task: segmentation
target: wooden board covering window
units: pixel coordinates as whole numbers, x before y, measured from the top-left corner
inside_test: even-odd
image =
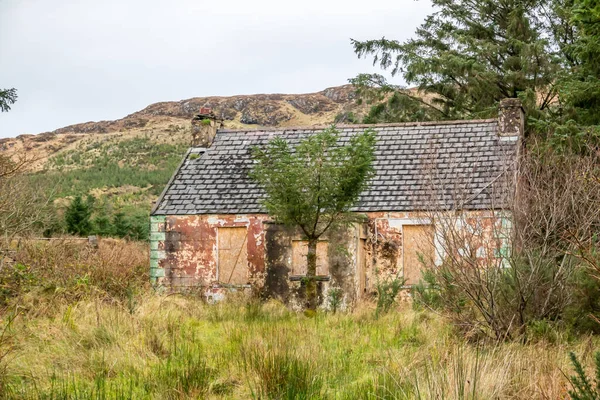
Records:
[[[298,275],[305,276],[307,271],[307,261],[306,259],[308,251],[308,242],[301,240],[292,240],[292,270],[291,275]],[[329,274],[328,269],[328,241],[319,241],[317,244],[317,262],[316,275],[320,275],[325,276]]]
[[[223,228],[218,228],[218,279],[220,283],[227,284],[240,285],[248,283],[248,265],[247,242],[247,227],[225,227]]]
[[[403,232],[403,272],[406,285],[413,285],[419,282],[422,277],[421,271],[424,267],[423,262],[428,263],[434,258],[434,250],[433,237],[434,233],[433,226],[429,225],[404,225],[402,230]]]

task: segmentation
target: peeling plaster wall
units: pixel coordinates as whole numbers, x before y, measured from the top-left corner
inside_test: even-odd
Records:
[[[302,240],[303,236],[299,230],[291,229],[281,225],[272,223],[266,223],[265,229],[267,274],[262,297],[278,299],[296,309],[303,309],[306,301],[304,293],[304,283],[299,279],[291,280],[290,275],[292,268],[292,240]],[[320,305],[326,309],[329,305],[328,291],[333,288],[342,289],[341,309],[350,307],[356,302],[358,293],[356,278],[357,249],[361,226],[351,226],[326,233],[322,239],[328,241],[328,257],[329,273],[327,278],[318,281],[317,288]]]
[[[467,250],[475,252],[477,258],[497,258],[504,263],[509,253],[511,225],[509,215],[494,211],[483,211],[466,211],[457,216],[451,212],[441,213],[413,212],[386,212],[368,213],[368,225],[366,257],[367,293],[375,294],[376,281],[392,277],[402,276],[403,244],[403,225],[434,225],[435,232],[433,238],[435,253],[432,262],[440,266],[446,256],[446,247],[443,236],[444,225],[450,223],[458,231],[464,230],[473,234],[470,244],[473,248]],[[435,222],[435,218],[444,218],[444,224]]]
[[[153,283],[176,291],[203,290],[209,298],[219,299],[230,289],[240,290],[263,286],[265,268],[264,259],[264,245],[263,222],[267,219],[267,215],[191,215],[189,216],[153,216],[151,222],[152,226],[151,241],[151,251],[151,274]],[[248,280],[246,285],[237,285],[234,289],[218,283],[218,229],[227,227],[246,227],[248,231],[246,246],[248,254]]]
[[[201,290],[209,299],[218,300],[231,290],[251,290],[265,298],[279,299],[293,308],[303,308],[305,301],[302,279],[290,279],[292,268],[292,241],[304,239],[300,232],[269,221],[268,215],[260,214],[244,215],[151,216],[151,280],[155,286],[176,291]],[[402,275],[403,247],[403,225],[428,225],[432,223],[430,214],[413,212],[379,212],[367,214],[368,220],[364,225],[356,225],[330,232],[323,239],[328,241],[328,251],[329,275],[318,282],[318,290],[321,306],[327,308],[329,301],[328,291],[333,288],[340,288],[343,294],[341,308],[352,307],[364,293],[360,293],[359,254],[365,256],[366,294],[373,294],[378,280]],[[480,243],[474,242],[473,250],[478,256],[500,258],[508,256],[510,229],[510,220],[490,211],[470,211],[463,213],[459,219],[454,214],[440,215],[465,230],[479,232]],[[227,227],[247,227],[248,284],[235,286],[220,284],[218,274],[218,229]],[[436,265],[440,265],[445,255],[442,240],[437,230],[434,239]],[[367,243],[363,251],[359,251],[360,241]]]

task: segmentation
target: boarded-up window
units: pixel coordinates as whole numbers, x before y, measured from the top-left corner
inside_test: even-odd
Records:
[[[248,283],[248,265],[247,242],[247,227],[225,227],[223,228],[218,228],[218,279],[220,283],[239,285]]]
[[[307,269],[307,264],[308,242],[301,240],[292,240],[292,271],[291,275],[306,275]],[[316,275],[321,275],[325,276],[329,274],[328,263],[328,241],[319,241],[317,244],[317,262]]]
[[[413,285],[419,282],[422,277],[422,271],[424,264],[428,264],[434,259],[434,252],[433,237],[434,233],[433,226],[429,225],[404,225],[402,230],[403,234],[403,272],[406,285]]]

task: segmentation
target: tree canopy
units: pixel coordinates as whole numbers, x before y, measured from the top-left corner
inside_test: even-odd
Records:
[[[255,148],[253,154],[256,163],[250,176],[263,187],[266,195],[263,203],[268,212],[277,222],[300,229],[308,241],[307,270],[307,291],[308,307],[312,309],[316,308],[316,247],[318,239],[331,228],[355,220],[356,216],[348,212],[367,185],[374,172],[372,164],[374,159],[375,133],[371,130],[352,136],[346,144],[340,143],[340,133],[334,126],[307,137],[294,147],[282,137],[273,138],[264,148]]]
[[[15,103],[17,99],[17,93],[16,89],[13,88],[9,89],[0,89],[0,112],[6,112],[11,109],[11,105]]]
[[[373,57],[374,63],[391,72],[392,76],[400,75],[409,86],[414,86],[417,91],[411,91],[390,83],[380,74],[362,74],[352,80],[365,100],[376,103],[364,122],[382,122],[474,118],[496,116],[496,106],[501,99],[509,97],[521,98],[529,115],[537,115],[555,101],[557,96],[556,79],[560,70],[570,63],[567,52],[573,41],[573,28],[569,11],[569,0],[447,0],[433,0],[434,11],[417,30],[414,37],[404,42],[384,38],[364,41],[351,40],[358,57]]]

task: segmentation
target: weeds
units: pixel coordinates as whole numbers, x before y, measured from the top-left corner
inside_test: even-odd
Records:
[[[397,277],[390,277],[386,279],[378,280],[376,284],[377,299],[376,316],[389,312],[392,307],[397,301],[397,297],[404,284],[404,280]]]
[[[300,357],[293,349],[278,343],[265,348],[257,345],[251,345],[243,348],[241,355],[243,367],[247,374],[253,398],[286,399],[316,399],[321,398],[321,392],[323,385],[323,381],[313,360]]]
[[[378,312],[375,304],[365,303],[353,312],[334,315],[318,312],[310,318],[291,311],[276,301],[260,302],[241,293],[217,304],[208,304],[199,296],[160,296],[146,289],[145,280],[136,268],[146,268],[146,248],[136,243],[115,241],[112,246],[93,249],[66,241],[53,247],[38,243],[23,243],[15,255],[18,259],[17,279],[2,282],[15,294],[4,299],[21,313],[5,330],[7,340],[0,340],[0,349],[11,356],[0,359],[1,373],[0,399],[181,399],[204,398],[319,399],[387,399],[566,398],[569,380],[561,373],[569,367],[568,351],[587,354],[599,343],[595,338],[583,340],[556,334],[552,341],[544,340],[527,344],[511,342],[472,345],[456,334],[456,329],[436,314],[401,303]],[[534,327],[544,334],[555,327]],[[396,283],[386,293],[392,294],[400,284]],[[4,328],[9,314],[4,314]],[[580,372],[588,366],[583,363]]]

